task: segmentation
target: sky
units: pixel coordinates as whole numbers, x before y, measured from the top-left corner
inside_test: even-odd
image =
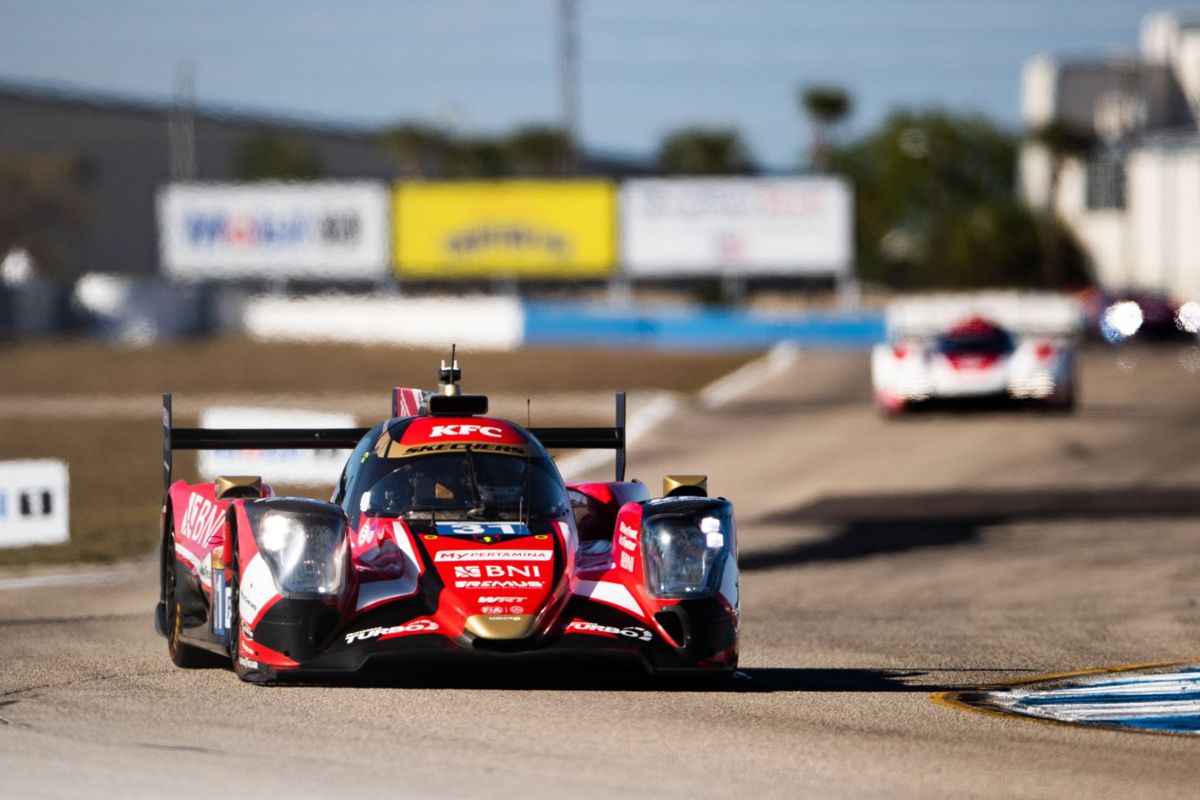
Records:
[[[868,132],[894,109],[934,106],[986,115],[1007,128],[1018,130],[1021,64],[1036,54],[1084,57],[1134,53],[1142,16],[1164,5],[1137,0],[577,0],[580,41],[579,72],[581,139],[589,150],[651,156],[666,132],[693,124],[737,128],[759,164],[778,171],[798,167],[811,133],[795,99],[800,87],[816,83],[843,86],[852,96],[855,108],[842,136]],[[99,91],[136,99],[165,100],[171,96],[180,63],[193,63],[198,103],[359,126],[421,120],[471,134],[498,134],[525,123],[556,123],[560,118],[556,24],[559,0],[258,0],[235,2],[224,0],[4,0],[0,7],[0,81]]]

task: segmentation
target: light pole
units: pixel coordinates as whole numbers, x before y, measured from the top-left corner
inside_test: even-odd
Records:
[[[175,102],[168,119],[168,140],[170,175],[173,181],[186,181],[195,179],[197,171],[197,159],[195,135],[195,65],[189,60],[179,64],[176,73]]]
[[[579,142],[580,115],[578,81],[578,21],[576,0],[559,0],[558,9],[560,109],[562,126],[566,135],[565,151],[562,155],[562,167],[564,174],[575,174],[578,168],[577,157]]]

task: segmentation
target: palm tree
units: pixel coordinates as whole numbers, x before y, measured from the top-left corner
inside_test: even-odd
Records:
[[[812,85],[801,90],[799,99],[801,107],[810,119],[813,131],[810,159],[811,166],[814,171],[823,172],[828,169],[832,142],[832,129],[852,111],[852,102],[849,94],[840,88],[832,86]]]
[[[1054,119],[1032,130],[1028,136],[1029,140],[1045,149],[1050,158],[1050,168],[1047,187],[1048,211],[1045,229],[1046,251],[1044,265],[1044,281],[1048,287],[1056,287],[1062,282],[1061,224],[1057,214],[1059,189],[1062,170],[1068,159],[1085,157],[1096,147],[1097,138],[1093,132],[1059,119]]]

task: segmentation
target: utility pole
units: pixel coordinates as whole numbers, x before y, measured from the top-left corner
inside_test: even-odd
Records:
[[[562,126],[568,140],[561,160],[564,174],[573,175],[578,171],[577,154],[580,147],[580,116],[578,82],[578,21],[576,0],[559,0],[558,9],[560,108]]]
[[[187,60],[180,63],[176,69],[174,102],[172,110],[168,117],[168,139],[170,176],[173,181],[189,181],[195,179],[197,172],[197,159],[195,135],[195,67],[193,62]]]

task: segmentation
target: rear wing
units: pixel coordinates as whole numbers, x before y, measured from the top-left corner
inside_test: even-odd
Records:
[[[163,491],[170,489],[174,450],[335,449],[352,449],[371,428],[196,428],[174,427],[172,415],[172,395],[164,392],[162,412]],[[611,449],[616,451],[615,470],[617,481],[624,481],[626,465],[626,393],[618,392],[615,396],[615,427],[560,427],[528,428],[529,432],[548,449]]]

